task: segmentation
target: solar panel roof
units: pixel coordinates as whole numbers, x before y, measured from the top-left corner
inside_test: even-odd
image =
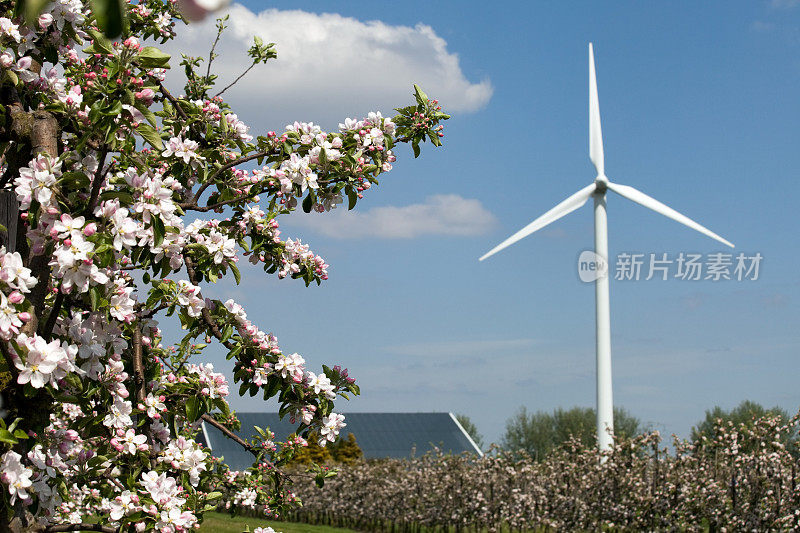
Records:
[[[353,433],[365,458],[406,458],[413,454],[420,455],[437,446],[443,453],[481,453],[451,413],[345,413],[347,426],[341,430],[340,436],[346,437],[348,433]],[[200,437],[216,457],[224,457],[226,463],[234,470],[241,470],[251,466],[253,459],[251,455],[212,426],[205,424]],[[287,418],[281,421],[276,413],[246,413],[238,412],[237,415],[242,424],[242,429],[237,434],[244,438],[252,438],[255,433],[254,426],[271,429],[275,434],[276,440],[285,440],[297,427],[289,423]]]

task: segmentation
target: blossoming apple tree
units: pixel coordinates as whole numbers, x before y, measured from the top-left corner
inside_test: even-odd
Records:
[[[334,399],[359,392],[356,383],[337,366],[308,371],[302,355],[284,352],[275,336],[258,327],[237,302],[205,299],[202,288],[228,275],[240,281],[240,264],[309,285],[327,280],[327,263],[298,238],[282,238],[277,218],[301,205],[305,212],[330,210],[346,202],[352,209],[381,173],[391,171],[397,143],[411,143],[415,157],[426,138],[439,147],[444,114],[438,104],[415,87],[416,102],[391,119],[374,112],[362,119],[345,119],[336,132],[325,132],[312,123],[294,123],[281,132],[253,133],[220,96],[211,62],[185,57],[181,64],[188,80],[182,95],[169,91],[164,80],[172,58],[148,43],[172,39],[182,16],[173,1],[145,0],[129,4],[122,37],[112,43],[98,28],[98,16],[79,0],[55,0],[33,16],[10,0],[0,0],[0,191],[7,232],[0,253],[0,370],[4,404],[0,430],[0,529],[125,531],[136,530],[185,531],[197,525],[203,512],[218,507],[223,496],[276,513],[295,500],[283,467],[313,430],[323,443],[335,440],[345,419],[334,411]],[[276,399],[280,413],[297,423],[297,437],[278,443],[267,430],[251,441],[235,436],[238,423],[227,402],[230,386],[225,376],[203,361],[203,349],[212,342],[220,344],[233,362],[238,393]],[[216,427],[253,454],[253,467],[245,474],[230,473],[195,441],[201,420]],[[188,333],[176,345],[166,346],[157,320],[174,320]],[[256,39],[249,53],[254,65],[276,57],[274,46]],[[318,481],[330,474],[320,468]]]

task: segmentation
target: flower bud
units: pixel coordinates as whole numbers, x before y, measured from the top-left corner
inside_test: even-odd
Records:
[[[97,230],[97,226],[95,222],[90,222],[83,230],[83,234],[88,237],[89,237],[95,234]]]
[[[19,292],[17,291],[13,291],[8,297],[8,301],[13,304],[18,304],[24,301],[24,296]]]

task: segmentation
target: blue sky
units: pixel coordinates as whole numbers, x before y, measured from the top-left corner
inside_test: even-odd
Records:
[[[358,214],[294,215],[282,221],[284,236],[299,236],[330,262],[330,281],[317,288],[246,272],[242,286],[218,285],[205,293],[236,298],[261,328],[276,333],[284,351],[302,353],[312,370],[334,362],[350,368],[364,395],[339,407],[345,411],[453,411],[469,415],[489,442],[499,440],[506,420],[522,405],[532,410],[595,405],[594,288],[578,279],[576,263],[580,251],[593,248],[592,211],[589,205],[482,263],[477,257],[595,178],[588,156],[588,42],[594,42],[607,174],[611,180],[637,187],[737,244],[736,251],[764,257],[757,281],[611,281],[613,399],[655,429],[683,436],[714,404],[729,408],[746,399],[795,411],[800,407],[798,310],[800,298],[797,201],[800,64],[800,1],[749,2],[570,2],[307,2],[279,3],[247,2],[232,9],[232,36],[221,44],[221,78],[235,70],[249,34],[258,31],[268,41],[276,41],[279,57],[230,92],[229,100],[254,133],[282,129],[289,119],[313,121],[333,129],[341,118],[409,104],[414,80],[452,112],[442,150],[426,149],[417,161],[402,147],[395,167],[358,207]],[[721,244],[619,197],[609,197],[610,253],[709,253],[725,251]],[[207,50],[208,31],[195,26],[171,49],[197,53]],[[232,400],[238,410],[275,409],[249,399]],[[225,369],[223,357],[211,359]]]

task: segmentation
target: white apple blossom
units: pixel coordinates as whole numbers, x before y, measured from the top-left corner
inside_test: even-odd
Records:
[[[188,316],[196,317],[200,316],[201,312],[205,307],[205,301],[200,296],[200,288],[185,280],[178,280],[178,292],[176,296],[176,302],[187,310]]]
[[[182,159],[184,163],[196,162],[203,159],[205,159],[196,152],[200,145],[196,142],[188,139],[183,139],[179,136],[170,139],[166,145],[165,149],[162,153],[162,157],[169,157],[174,156],[175,158]]]
[[[252,507],[255,505],[257,498],[257,494],[255,490],[248,488],[244,488],[238,492],[234,495],[232,500],[235,505],[240,505],[246,507]]]
[[[331,400],[335,399],[334,386],[332,385],[330,380],[324,373],[316,374],[312,372],[307,372],[306,380],[309,387],[313,390],[315,394],[321,394]]]
[[[0,281],[4,282],[10,287],[18,290],[23,293],[28,293],[37,284],[37,279],[32,274],[31,270],[23,265],[22,258],[18,252],[7,253],[4,246],[0,246]]]
[[[190,483],[195,487],[199,482],[199,477],[201,473],[207,469],[206,461],[208,454],[199,448],[196,442],[181,436],[169,443],[163,452],[163,456],[159,458],[160,461],[168,463],[175,469],[183,470],[188,472],[190,477]]]
[[[18,43],[20,42],[21,38],[18,25],[14,23],[8,18],[4,17],[0,17],[0,35],[4,35],[12,38]]]
[[[139,510],[138,498],[134,493],[129,490],[125,490],[113,500],[109,502],[110,514],[110,519],[117,521],[125,516],[133,513]]]
[[[109,412],[103,420],[104,425],[112,428],[125,429],[131,426],[133,422],[130,416],[132,412],[132,404],[128,401],[120,399],[116,399],[109,409]]]
[[[324,447],[327,441],[333,442],[339,434],[340,429],[346,426],[344,422],[345,417],[343,415],[331,412],[328,416],[322,418],[322,426],[319,431],[320,439],[319,437],[318,444]]]
[[[20,334],[17,338],[18,342],[27,349],[24,362],[18,360],[15,365],[19,371],[17,382],[22,385],[28,383],[35,388],[41,388],[54,379],[53,375],[62,360],[68,357],[58,340],[54,340],[48,343],[45,339],[37,335],[32,338],[24,334]]]
[[[0,293],[0,338],[8,340],[18,333],[23,324],[23,323],[16,308],[10,304],[8,299],[4,293]]]
[[[13,505],[18,497],[24,500],[30,497],[28,491],[32,484],[31,478],[33,471],[21,463],[21,455],[13,451],[7,451],[2,457],[0,464],[0,481],[7,485],[10,496],[10,503]]]
[[[30,162],[28,167],[21,168],[18,176],[14,182],[16,194],[20,202],[20,209],[28,209],[34,199],[43,206],[50,206],[53,197],[52,190],[61,174],[61,161],[51,159],[48,155],[39,154]]]
[[[304,358],[297,353],[293,353],[288,355],[282,353],[278,355],[278,359],[274,366],[276,372],[280,373],[282,378],[290,378],[297,382],[301,382],[303,379],[303,375],[305,362]]]
[[[197,375],[199,383],[201,386],[201,393],[208,396],[213,399],[223,397],[229,394],[228,384],[224,374],[216,372],[214,370],[213,364],[208,363],[204,365],[188,365],[187,369],[190,374]]]
[[[165,472],[159,473],[152,470],[141,475],[141,483],[144,488],[150,495],[152,499],[160,505],[168,507],[178,507],[186,501],[178,497],[180,490],[175,478],[168,476]]]
[[[147,436],[143,434],[136,434],[135,430],[131,428],[126,430],[123,436],[117,438],[121,451],[124,453],[135,455],[140,448],[147,442]]]
[[[148,417],[156,419],[160,418],[160,414],[166,409],[166,405],[163,402],[164,397],[157,396],[152,393],[148,393],[147,397],[145,399],[144,406],[147,413]]]

